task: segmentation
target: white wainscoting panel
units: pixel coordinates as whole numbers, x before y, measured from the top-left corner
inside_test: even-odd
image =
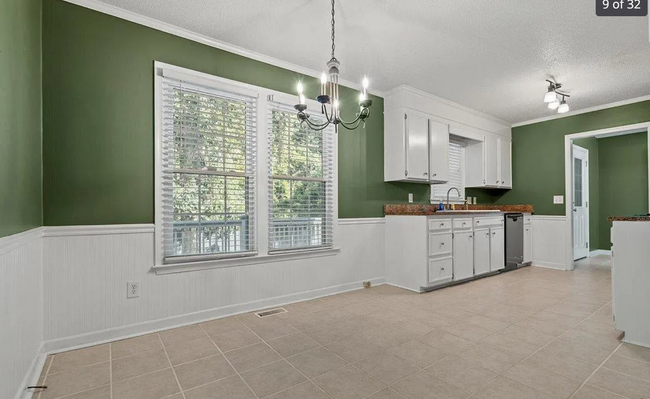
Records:
[[[33,381],[32,377],[42,359],[43,324],[42,311],[42,267],[41,228],[10,236],[0,238],[0,398],[18,398],[29,393],[23,389]]]
[[[538,266],[566,270],[565,260],[566,240],[566,216],[558,216],[533,215],[532,221],[533,235],[533,265]]]
[[[154,234],[145,230],[117,228],[116,233],[107,232],[108,226],[92,230],[94,234],[70,234],[63,229],[46,231],[43,240],[44,262],[44,349],[52,352],[223,316],[360,288],[363,281],[371,280],[374,284],[383,283],[385,274],[384,257],[384,218],[368,219],[340,220],[337,240],[342,252],[333,256],[161,275],[156,275],[152,268],[154,261]],[[140,298],[126,299],[126,281],[140,281]]]

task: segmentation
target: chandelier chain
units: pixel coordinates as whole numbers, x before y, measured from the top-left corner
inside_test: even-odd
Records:
[[[332,59],[335,59],[335,0],[332,0],[331,5],[332,3],[332,7],[331,16],[332,14],[331,24],[332,34],[331,32],[332,46]]]

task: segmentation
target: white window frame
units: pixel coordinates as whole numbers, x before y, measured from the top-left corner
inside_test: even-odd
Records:
[[[461,153],[461,162],[462,170],[461,172],[462,182],[460,187],[457,187],[460,192],[460,197],[456,196],[456,192],[452,192],[454,196],[450,196],[450,203],[459,204],[463,204],[465,200],[466,184],[466,143],[462,146]],[[434,195],[434,187],[443,185],[431,184],[431,194],[430,198],[431,202],[436,204],[442,201],[446,204],[447,197],[445,192],[443,195]],[[459,135],[454,141],[462,141]]]
[[[336,255],[340,252],[338,241],[338,135],[334,134],[333,141],[333,180],[332,184],[333,194],[332,212],[333,247],[298,250],[288,250],[269,254],[268,235],[269,218],[268,191],[268,136],[267,105],[269,100],[291,104],[297,101],[297,96],[231,80],[156,61],[154,61],[154,102],[155,124],[155,180],[154,197],[155,205],[154,262],[153,269],[158,274],[239,266]],[[219,90],[229,91],[257,97],[257,132],[256,211],[255,235],[257,246],[257,254],[252,256],[202,260],[174,263],[164,263],[162,211],[162,113],[161,111],[163,70],[166,75],[197,84],[213,87]],[[308,112],[320,112],[320,104],[313,100],[307,100]]]

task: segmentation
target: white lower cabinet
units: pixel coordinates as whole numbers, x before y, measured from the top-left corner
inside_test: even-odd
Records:
[[[525,222],[524,227],[524,240],[523,263],[532,263],[533,258],[532,251],[532,243],[533,237],[532,224],[530,223],[526,224]]]
[[[504,228],[500,227],[501,228],[490,228],[490,263],[491,271],[497,271],[505,268],[505,232]]]
[[[439,282],[445,282],[450,280],[452,276],[452,260],[451,256],[446,258],[434,259],[429,259],[428,276],[428,283],[434,285]]]
[[[457,281],[465,280],[504,268],[505,258],[503,216],[499,214],[487,216],[448,215],[434,216],[386,216],[385,237],[386,277],[389,284],[420,292],[425,291],[430,288]]]
[[[479,275],[487,273],[491,271],[490,260],[491,262],[490,253],[490,230],[487,229],[474,230],[474,261],[475,275]]]
[[[457,281],[467,279],[474,276],[474,247],[473,243],[474,235],[473,231],[468,231],[466,232],[454,232],[453,241],[453,280]]]

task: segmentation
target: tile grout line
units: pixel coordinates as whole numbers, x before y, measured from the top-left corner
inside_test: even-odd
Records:
[[[250,386],[247,381],[243,378],[239,372],[232,364],[229,359],[225,356],[223,351],[221,349],[207,332],[204,327],[202,323],[198,323],[199,326],[203,333],[207,335],[210,340],[217,349],[220,355],[225,359],[236,374],[243,383],[244,383],[255,398],[259,399],[258,395],[254,391]],[[214,383],[216,381],[212,381],[206,384]],[[242,322],[237,319],[241,324],[245,326]],[[195,387],[191,389],[199,388]]]
[[[180,392],[183,399],[186,399],[185,395],[177,375],[175,370],[172,364],[166,348],[159,333],[156,333],[157,336],[161,343],[166,356],[172,372],[177,383]]]
[[[604,365],[615,353],[622,345],[622,341],[610,354],[606,359],[602,361],[600,365],[592,372],[568,399],[570,399],[574,398],[578,391],[587,384],[587,383],[596,373],[596,372],[600,370]],[[609,393],[610,391],[605,390]],[[603,388],[597,387],[601,389]]]

